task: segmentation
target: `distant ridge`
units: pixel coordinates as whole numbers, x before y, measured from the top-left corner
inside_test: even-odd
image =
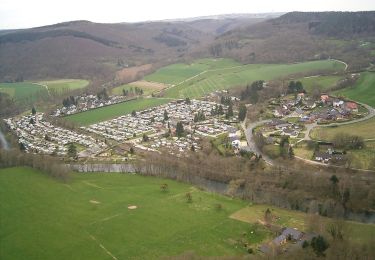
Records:
[[[176,22],[190,22],[200,20],[208,20],[235,19],[252,19],[256,18],[269,19],[278,17],[285,14],[285,12],[274,12],[276,13],[270,12],[272,13],[238,13],[228,14],[210,15],[206,16],[190,17],[186,18],[168,19],[161,20],[159,21]]]

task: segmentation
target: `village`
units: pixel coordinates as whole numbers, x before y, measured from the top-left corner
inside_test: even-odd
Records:
[[[77,158],[94,158],[100,160],[108,160],[114,154],[120,155],[122,160],[127,159],[130,149],[136,149],[154,152],[165,152],[179,157],[189,151],[193,152],[201,149],[200,141],[204,138],[216,138],[222,135],[229,135],[234,149],[239,149],[239,139],[237,123],[238,119],[231,107],[213,102],[187,99],[174,101],[167,104],[121,116],[117,118],[87,126],[80,127],[79,133],[58,127],[44,120],[43,113],[30,114],[22,117],[5,119],[6,124],[16,135],[21,146],[26,152],[47,154],[64,157],[68,156],[68,147],[71,143],[77,147]],[[121,144],[125,144],[126,149],[119,152]]]
[[[304,93],[299,93],[294,97],[290,95],[283,98],[273,99],[270,102],[270,106],[274,108],[273,115],[278,118],[299,118],[298,122],[311,123],[316,122],[322,124],[337,121],[345,121],[350,120],[358,116],[359,108],[358,104],[354,102],[345,100],[325,94],[322,94],[319,99],[314,99],[306,94]]]
[[[283,139],[287,138],[289,143],[293,146],[304,140],[310,140],[309,134],[309,130],[318,125],[349,121],[360,118],[365,116],[366,112],[360,109],[360,105],[354,102],[345,100],[344,99],[323,94],[318,98],[313,98],[304,93],[299,93],[295,95],[289,95],[279,98],[270,100],[268,107],[272,112],[273,119],[269,120],[255,129],[255,131],[263,136],[264,142],[268,145],[280,145]],[[324,163],[334,162],[337,163],[345,161],[345,156],[343,152],[334,150],[329,144],[316,146],[322,148],[314,150],[313,160]]]

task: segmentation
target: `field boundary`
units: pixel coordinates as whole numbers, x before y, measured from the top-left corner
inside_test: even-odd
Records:
[[[99,247],[101,247],[108,255],[112,257],[112,259],[117,260],[119,259],[113,255],[109,250],[104,247],[104,245],[99,242],[93,235],[89,234],[90,238],[96,242],[97,244],[98,242]]]

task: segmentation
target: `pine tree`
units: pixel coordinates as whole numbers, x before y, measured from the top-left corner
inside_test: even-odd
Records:
[[[36,114],[36,110],[34,106],[32,108],[32,115],[35,115]]]
[[[68,148],[68,156],[71,158],[75,158],[77,155],[77,150],[76,146],[72,143],[71,143]]]
[[[290,145],[288,153],[289,159],[293,159],[295,155],[292,147]]]
[[[224,113],[222,105],[221,104],[218,108],[218,112],[216,112],[220,115],[223,115]]]
[[[176,134],[178,137],[182,137],[184,133],[184,130],[182,122],[178,122],[176,126]]]
[[[233,115],[233,109],[232,104],[229,104],[228,111],[228,117],[232,117]]]
[[[240,121],[243,121],[246,117],[247,109],[245,105],[241,104],[239,108],[239,114],[238,116]]]
[[[169,118],[167,110],[164,110],[164,120],[167,121],[169,120]]]

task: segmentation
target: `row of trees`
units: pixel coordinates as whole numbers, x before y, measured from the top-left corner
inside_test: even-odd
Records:
[[[143,95],[144,92],[143,89],[142,89],[138,87],[130,87],[130,89],[124,89],[122,90],[123,96],[128,96],[129,94],[142,95]]]
[[[69,107],[73,105],[75,105],[76,106],[78,102],[78,101],[74,96],[70,96],[66,98],[64,98],[62,103],[64,107]]]
[[[332,140],[335,147],[336,148],[348,150],[351,149],[361,149],[365,147],[365,143],[362,137],[355,135],[348,134],[344,133],[339,133],[334,136],[333,140]]]
[[[53,157],[45,155],[37,155],[28,153],[24,153],[16,149],[8,150],[7,151],[0,149],[0,167],[3,168],[21,166],[26,166],[31,167],[59,180],[63,181],[67,181],[69,177],[69,168]]]

